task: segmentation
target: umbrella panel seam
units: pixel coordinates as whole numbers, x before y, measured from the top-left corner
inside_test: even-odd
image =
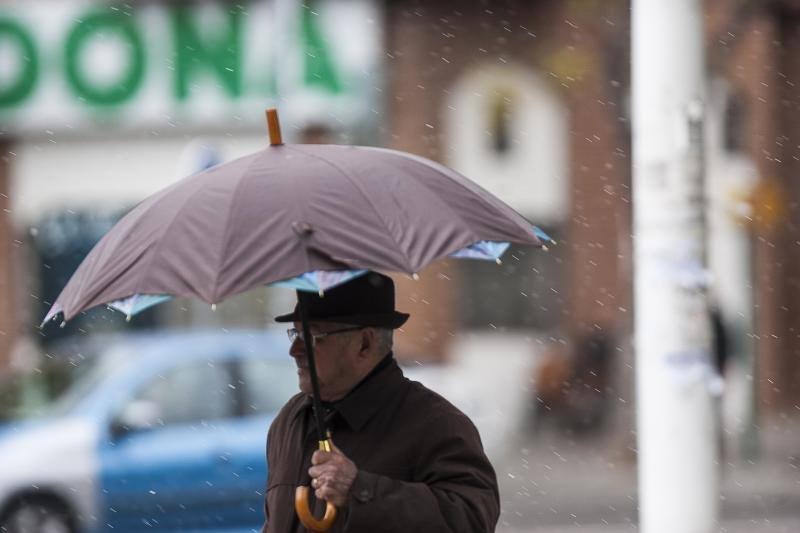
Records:
[[[241,173],[239,181],[236,185],[229,206],[229,211],[225,218],[225,223],[223,237],[220,247],[217,266],[214,275],[214,282],[212,292],[212,303],[216,302],[218,296],[219,280],[227,255],[227,249],[229,244],[228,239],[231,225],[230,220],[235,211],[234,207],[236,203],[245,182],[249,183],[248,174],[251,169],[258,161],[258,157],[255,157]]]
[[[386,220],[382,217],[380,212],[372,202],[368,195],[360,188],[355,180],[336,163],[316,154],[309,153],[296,147],[290,147],[294,150],[323,162],[330,166],[340,173],[343,177],[349,181],[364,199],[371,209],[376,213],[377,217],[385,227],[387,235],[390,235],[395,245],[395,249],[400,251],[406,265],[407,270],[411,272],[411,262],[408,256],[402,248],[395,237],[390,230]]]
[[[414,161],[425,165],[439,174],[468,192],[470,195],[474,196],[478,194],[460,181],[453,178],[446,172],[443,169],[449,170],[470,183],[475,187],[486,193],[488,198],[495,197],[495,194],[487,190],[483,187],[452,169],[435,161],[412,154],[386,148],[376,147],[361,147],[366,150],[393,154],[399,158]],[[503,213],[503,209],[506,209],[512,213],[524,223],[521,227],[523,230],[528,231],[532,225],[524,216],[510,206],[503,204],[500,207],[493,202],[485,202],[492,207],[500,217],[507,217],[507,213]],[[426,185],[418,180],[416,181],[422,184],[426,189],[430,190]],[[476,242],[487,239],[476,239]],[[541,239],[534,235],[537,241]],[[521,224],[518,219],[516,224]],[[486,201],[485,197],[480,199]]]
[[[408,174],[409,178],[425,189],[433,198],[440,199],[440,204],[450,212],[455,219],[461,221],[461,226],[470,230],[471,236],[468,243],[460,243],[457,245],[451,245],[451,249],[443,253],[448,255],[487,239],[482,239],[475,234],[471,225],[466,222],[461,214],[454,210],[451,205],[444,201],[440,195],[435,193],[424,181],[418,179],[411,174]],[[374,150],[396,155],[400,158],[408,159],[424,165],[435,172],[442,178],[456,184],[469,193],[470,197],[476,197],[476,193],[435,166],[429,164],[434,162],[417,156],[411,157],[402,157],[405,155],[394,150],[366,147],[370,150]],[[503,217],[502,213],[498,211],[494,205],[489,206],[497,211],[497,215]],[[483,202],[484,198],[478,198]]]
[[[203,192],[204,188],[200,187],[191,194],[186,197],[180,207],[174,211],[172,218],[166,226],[160,238],[156,239],[156,244],[153,253],[148,262],[148,267],[142,270],[136,283],[135,282],[135,287],[141,287],[141,278],[148,272],[159,255],[164,243],[167,240],[162,237],[169,233],[173,226],[179,218],[179,216],[195,197]],[[136,293],[149,294],[151,293],[145,293],[137,290]],[[198,174],[196,178],[201,177]]]

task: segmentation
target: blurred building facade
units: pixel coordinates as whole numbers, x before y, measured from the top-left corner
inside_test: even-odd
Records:
[[[410,292],[428,295],[411,308],[411,314],[432,316],[408,325],[413,342],[427,341],[428,351],[437,352],[447,341],[447,319],[457,324],[461,308],[484,310],[469,326],[487,331],[520,328],[545,333],[543,348],[547,362],[540,379],[556,382],[552,385],[538,384],[546,403],[576,400],[574,392],[563,398],[568,387],[598,406],[606,396],[603,384],[587,381],[577,384],[579,366],[588,364],[575,348],[606,334],[615,339],[600,360],[610,360],[617,346],[626,351],[630,317],[630,207],[629,136],[626,106],[628,67],[628,4],[621,2],[487,2],[467,4],[455,2],[390,2],[387,7],[390,99],[387,104],[393,146],[437,159],[453,166],[505,200],[535,223],[541,225],[558,243],[547,252],[514,250],[501,266],[453,264],[445,275],[429,275],[403,286]],[[417,344],[412,351],[426,351]]]
[[[632,269],[630,129],[629,112],[630,4],[623,0],[600,2],[438,2],[400,1],[387,3],[387,29],[389,138],[391,145],[449,163],[508,201],[560,240],[547,278],[535,280],[560,296],[553,302],[529,297],[527,313],[544,304],[558,319],[547,326],[558,352],[560,342],[570,368],[561,368],[557,360],[540,376],[555,382],[540,389],[555,388],[554,397],[568,389],[590,389],[591,402],[609,401],[619,407],[631,401]],[[720,311],[722,343],[728,392],[736,392],[733,421],[740,431],[753,422],[756,411],[779,416],[795,413],[799,400],[798,315],[792,308],[798,297],[798,188],[794,177],[800,160],[797,41],[800,30],[800,1],[718,1],[707,3],[708,110],[706,124],[710,289],[712,305]],[[429,294],[427,301],[415,296],[412,313],[431,317],[412,324],[414,342],[436,346],[448,341],[426,330],[432,323],[441,332],[462,306],[473,304],[463,295],[476,290],[467,268],[452,265],[446,275],[436,274],[403,285],[410,294]],[[502,302],[501,289],[482,295]]]
[[[27,335],[43,310],[43,281],[57,260],[42,259],[47,238],[83,224],[97,232],[142,197],[176,179],[265,145],[262,108],[279,105],[287,138],[385,145],[435,159],[456,168],[497,194],[553,236],[558,243],[546,252],[513,248],[502,265],[443,262],[422,273],[418,281],[399,275],[400,305],[415,317],[398,336],[398,355],[409,361],[445,360],[457,331],[531,333],[544,353],[539,390],[554,401],[570,401],[590,415],[594,405],[627,406],[632,402],[632,252],[630,126],[630,4],[623,0],[559,0],[476,2],[401,0],[296,2],[292,0],[230,4],[210,2],[149,2],[115,11],[90,1],[51,2],[13,2],[0,8],[0,40],[10,64],[0,66],[0,107],[5,153],[0,171],[0,287],[0,358],[7,362],[16,338]],[[772,414],[789,413],[800,401],[800,315],[793,310],[800,298],[799,187],[793,177],[800,168],[800,55],[800,0],[718,0],[707,3],[709,110],[706,124],[712,288],[727,338],[732,379],[742,391],[740,414],[757,404]],[[189,303],[150,319],[169,324],[210,322],[207,308]],[[238,314],[264,320],[264,295],[241,301]],[[83,211],[95,214],[77,224]]]
[[[279,105],[286,139],[294,142],[315,136],[324,129],[341,134],[343,142],[363,142],[372,135],[380,78],[379,47],[380,43],[379,6],[370,1],[354,0],[304,7],[293,1],[248,2],[235,5],[223,2],[150,2],[127,4],[76,0],[71,2],[43,0],[34,2],[7,2],[0,9],[0,130],[7,145],[2,174],[4,213],[4,294],[0,330],[8,332],[0,356],[8,364],[16,336],[31,337],[45,347],[65,337],[105,330],[165,326],[264,325],[265,319],[264,294],[238,298],[215,314],[205,303],[186,302],[155,309],[128,324],[117,314],[101,308],[78,318],[60,329],[56,326],[37,331],[34,327],[90,248],[120,216],[147,195],[183,177],[266,146],[265,107]],[[342,25],[355,28],[344,37],[330,38]]]
[[[709,58],[711,72],[728,83],[725,135],[722,142],[727,151],[743,155],[749,160],[755,175],[749,197],[751,210],[741,221],[749,230],[752,262],[753,310],[753,345],[755,349],[757,391],[763,408],[770,412],[784,415],[796,411],[800,399],[797,384],[800,379],[800,335],[800,316],[796,311],[800,270],[800,251],[797,243],[800,236],[798,202],[800,191],[796,180],[800,159],[800,95],[795,82],[800,74],[800,59],[796,52],[800,43],[800,2],[793,1],[769,2],[732,2],[711,4],[709,23]],[[727,189],[726,194],[741,194],[741,189]]]

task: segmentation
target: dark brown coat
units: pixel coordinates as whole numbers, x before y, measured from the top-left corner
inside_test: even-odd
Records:
[[[392,359],[342,400],[329,415],[334,442],[360,469],[351,490],[349,504],[339,510],[339,516],[331,531],[352,533],[367,532],[466,533],[493,532],[499,516],[499,498],[495,472],[484,453],[477,430],[467,417],[443,398],[420,384],[406,379],[396,362]],[[265,506],[267,522],[262,530],[266,533],[292,533],[305,531],[297,520],[294,509],[295,486],[309,484],[310,457],[317,445],[310,398],[300,393],[288,402],[270,427],[267,441],[268,479]],[[315,516],[321,517],[325,502],[316,502]]]

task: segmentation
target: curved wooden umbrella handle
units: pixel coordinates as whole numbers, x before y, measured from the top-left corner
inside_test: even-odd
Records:
[[[309,508],[308,498],[310,491],[308,486],[297,486],[295,494],[295,509],[298,517],[303,526],[309,530],[318,533],[326,532],[332,527],[337,515],[337,509],[332,503],[327,502],[326,510],[323,518],[318,520],[314,517]]]

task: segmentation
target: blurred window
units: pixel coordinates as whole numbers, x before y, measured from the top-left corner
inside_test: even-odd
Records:
[[[32,312],[37,319],[42,319],[91,249],[112,227],[127,210],[97,211],[68,209],[60,211],[54,211],[42,217],[30,228],[32,254],[30,270],[36,279],[31,289],[35,295]],[[104,332],[112,332],[151,328],[159,323],[157,307],[138,313],[135,320],[127,322],[123,314],[102,305],[74,317],[61,328],[52,322],[42,329],[35,329],[31,336],[47,349],[71,337]],[[32,328],[36,327],[38,320],[31,323]]]
[[[67,357],[67,363],[62,365],[72,370],[69,376],[62,378],[70,383],[53,405],[50,414],[58,416],[70,414],[106,379],[113,373],[118,371],[128,362],[132,361],[134,354],[124,348],[113,349],[101,355],[94,353],[95,349],[87,345],[85,350],[79,350]]]
[[[168,373],[159,376],[145,387],[137,399],[155,403],[159,408],[161,423],[165,425],[213,420],[231,416],[233,411],[235,388],[231,386],[230,375],[227,364],[223,362],[215,363],[207,362],[194,362],[173,368]]]
[[[494,327],[527,328],[543,330],[557,326],[566,309],[566,303],[563,293],[563,281],[566,274],[564,270],[563,246],[550,246],[548,252],[539,248],[511,246],[503,255],[501,266],[491,261],[471,260],[460,260],[456,262],[459,274],[460,286],[457,297],[459,321],[465,328],[482,329]],[[560,241],[560,232],[554,228],[543,228],[556,242]]]
[[[276,413],[291,396],[299,392],[297,377],[294,364],[287,356],[286,360],[275,360],[263,358],[251,358],[241,361],[241,381],[244,387],[244,415]]]
[[[724,146],[727,151],[733,153],[744,152],[746,149],[747,121],[745,105],[744,99],[735,91],[728,95],[726,104],[724,120]]]
[[[300,143],[305,144],[333,144],[336,140],[336,135],[334,131],[326,125],[313,123],[303,128],[300,133]]]
[[[512,127],[511,120],[513,114],[514,100],[511,91],[500,91],[494,95],[494,99],[491,104],[490,130],[492,147],[497,156],[506,156],[513,148],[512,144],[511,131]]]
[[[46,416],[62,416],[77,413],[83,403],[109,375],[121,369],[133,357],[127,350],[117,349],[99,354],[98,347],[88,343],[62,343],[42,356],[32,353],[25,354],[30,362],[35,362],[35,367],[22,370],[12,371],[0,377],[0,420]]]

